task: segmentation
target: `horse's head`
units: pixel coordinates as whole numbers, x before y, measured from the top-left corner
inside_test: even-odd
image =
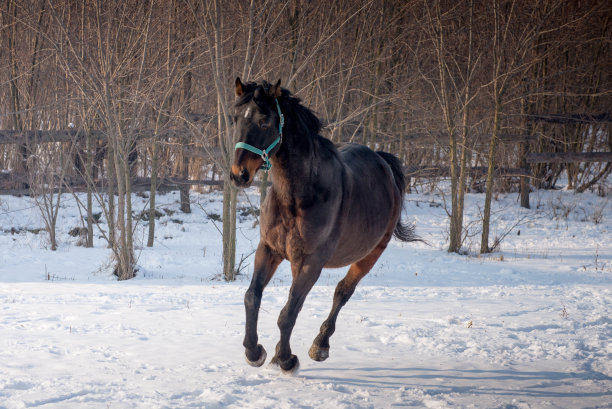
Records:
[[[260,168],[269,169],[270,165],[269,158],[277,152],[281,144],[282,136],[283,117],[277,99],[281,94],[280,79],[274,86],[264,81],[260,84],[252,83],[243,84],[240,78],[236,78],[236,102],[234,108],[234,139],[236,143],[234,157],[230,177],[236,186],[245,187],[251,184],[256,173]]]

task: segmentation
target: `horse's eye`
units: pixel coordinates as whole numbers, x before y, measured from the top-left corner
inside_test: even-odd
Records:
[[[269,126],[267,122],[263,119],[259,121],[259,125],[263,130],[267,130]]]

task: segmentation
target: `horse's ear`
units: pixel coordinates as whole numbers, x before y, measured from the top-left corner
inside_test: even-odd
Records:
[[[243,93],[243,85],[240,79],[240,77],[237,77],[235,83],[235,93],[236,97],[240,97]]]
[[[281,85],[281,80],[279,79],[276,84],[275,84],[271,90],[271,95],[275,98],[277,98],[281,96],[281,90],[280,83]]]

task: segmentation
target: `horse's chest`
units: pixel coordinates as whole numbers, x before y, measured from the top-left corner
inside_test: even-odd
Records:
[[[262,226],[262,239],[275,251],[286,259],[291,261],[303,258],[305,247],[305,239],[300,231],[299,224],[297,219],[292,219],[282,223],[276,223],[265,226]]]
[[[320,252],[321,247],[331,247],[335,245],[332,233],[334,231],[337,212],[336,206],[330,206],[327,200],[316,201],[300,199],[288,200],[281,200],[275,192],[268,197],[262,209],[261,220],[261,238],[269,247],[286,259],[292,262],[302,260],[305,256]]]

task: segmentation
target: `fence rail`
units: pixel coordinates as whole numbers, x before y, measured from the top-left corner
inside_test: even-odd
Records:
[[[88,132],[78,129],[71,129],[69,130],[25,130],[21,131],[11,130],[0,130],[0,145],[5,144],[17,144],[22,145],[61,142],[77,142],[83,140],[87,134],[94,139],[103,141],[107,139],[107,133],[97,130],[93,130]],[[156,134],[154,130],[150,129],[144,129],[132,132],[127,136],[136,140],[151,138],[156,136],[159,138],[181,138],[191,134],[192,130],[185,128],[174,128],[160,131]]]
[[[496,168],[496,175],[503,177],[531,177],[528,164],[547,163],[612,162],[612,152],[559,152],[533,153],[527,152],[519,168]],[[58,142],[80,142],[88,135],[96,140],[106,141],[107,133],[97,130],[86,132],[80,129],[70,129],[68,130],[24,131],[0,130],[0,145],[10,144],[25,145]],[[0,195],[21,195],[30,194],[31,190],[27,188],[28,181],[27,174],[2,173],[0,177]],[[159,181],[157,189],[163,191],[184,190],[191,186],[223,186],[223,180],[189,180],[186,173],[176,178],[167,178]],[[612,119],[609,113],[594,115],[561,115],[557,114],[533,115],[530,120],[564,123],[573,122],[608,122]],[[405,168],[406,176],[413,178],[450,177],[450,168],[446,166],[429,165],[427,166],[415,166]],[[136,140],[150,138],[155,136],[159,138],[184,138],[193,132],[187,128],[175,128],[156,133],[151,129],[135,130],[129,135]],[[219,147],[207,148],[184,143],[181,153],[186,160],[193,158],[203,158],[216,159],[222,155]],[[423,133],[404,136],[408,142],[445,144],[449,139],[441,135]],[[523,143],[528,144],[539,139],[535,135],[501,134],[498,139],[503,143]],[[83,179],[73,177],[62,182],[63,191],[70,190],[78,192],[87,190],[87,185]],[[132,182],[132,190],[136,192],[150,190],[150,178],[134,178]],[[488,168],[484,166],[477,166],[469,169],[471,177],[480,177],[486,174]],[[94,189],[101,189],[109,184],[104,179],[95,183]],[[476,140],[487,140],[488,135],[475,135]],[[24,188],[14,188],[16,183],[21,183]]]
[[[176,191],[187,186],[223,186],[223,180],[189,180],[174,178],[165,178],[158,181],[156,191]],[[64,182],[61,188],[58,186],[52,188],[54,193],[63,192],[86,192],[88,187],[85,183],[72,180]],[[149,191],[151,187],[151,182],[150,178],[139,178],[132,178],[132,192],[140,192]],[[34,192],[28,188],[22,188],[20,189],[0,189],[0,195],[29,195]],[[101,180],[95,182],[92,187],[94,191],[104,191],[108,186],[108,180]],[[254,182],[254,185],[259,185],[259,182]]]
[[[546,153],[530,153],[526,155],[526,159],[527,163],[566,163],[589,162],[612,162],[612,152],[548,152]]]

